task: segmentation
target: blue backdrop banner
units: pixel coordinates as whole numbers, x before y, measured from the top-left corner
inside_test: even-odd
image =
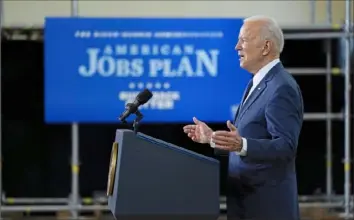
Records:
[[[47,18],[45,24],[45,120],[49,123],[103,123],[118,122],[117,118],[124,110],[125,104],[134,100],[137,94],[147,87],[155,96],[141,108],[141,112],[145,115],[143,122],[164,122],[169,123],[190,122],[194,116],[207,122],[223,122],[233,118],[234,112],[242,97],[243,92],[250,78],[250,74],[240,68],[238,56],[235,50],[242,19],[154,18]],[[133,120],[132,115],[127,121]]]

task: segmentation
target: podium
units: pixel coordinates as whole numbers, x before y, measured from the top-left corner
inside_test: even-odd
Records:
[[[220,209],[219,198],[219,161],[199,154],[141,133],[135,133],[131,130],[117,129],[115,139],[112,149],[108,178],[107,192],[108,200],[108,206],[115,219],[120,220],[150,219],[155,220],[216,220],[219,216]]]

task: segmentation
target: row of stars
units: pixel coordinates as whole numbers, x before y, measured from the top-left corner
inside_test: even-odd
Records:
[[[131,82],[131,84],[130,82],[128,86],[130,90],[131,89],[137,89],[135,88],[141,89],[145,88],[150,89],[163,89],[161,88],[165,89],[169,89],[171,86],[170,84],[166,82],[164,83],[158,83],[160,82],[152,83],[148,82],[144,84],[145,83],[139,82],[140,83],[135,83]]]

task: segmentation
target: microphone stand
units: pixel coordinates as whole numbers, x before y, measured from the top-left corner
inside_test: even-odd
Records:
[[[134,134],[135,133],[136,135],[138,131],[138,127],[140,122],[143,118],[143,115],[138,109],[135,113],[136,117],[133,123]]]
[[[139,110],[137,110],[133,113],[137,116],[136,117],[133,122],[133,129],[135,134],[137,134],[140,121],[142,120],[144,116],[143,115]],[[126,120],[124,119],[120,121],[124,124],[128,124]]]

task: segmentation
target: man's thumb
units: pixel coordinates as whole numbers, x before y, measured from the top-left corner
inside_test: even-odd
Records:
[[[193,120],[196,125],[197,123],[197,125],[201,123],[196,117],[193,117]]]
[[[236,127],[228,120],[227,122],[227,126],[230,130],[231,131],[236,131]]]

